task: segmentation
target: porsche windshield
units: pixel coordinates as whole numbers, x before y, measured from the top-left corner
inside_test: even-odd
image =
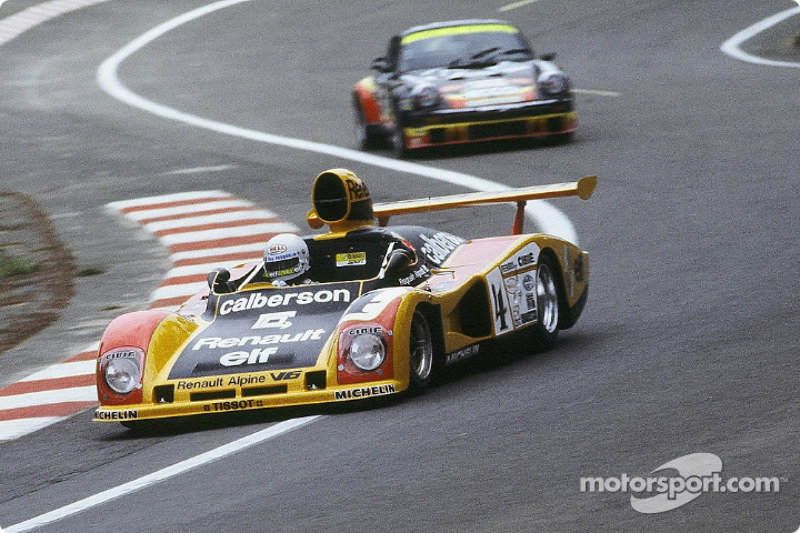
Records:
[[[398,60],[398,71],[403,72],[442,67],[456,68],[495,63],[500,60],[528,60],[533,58],[532,51],[517,29],[510,26],[497,24],[462,26],[425,30],[407,35],[402,39],[400,53]]]

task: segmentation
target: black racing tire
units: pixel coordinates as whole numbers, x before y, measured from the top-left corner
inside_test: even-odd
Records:
[[[568,144],[573,142],[575,136],[574,131],[570,132],[554,135],[554,142],[558,144]]]
[[[409,389],[418,392],[426,389],[430,384],[433,378],[435,365],[435,351],[433,338],[428,320],[421,310],[415,309],[411,322],[409,344],[409,362],[410,374]]]
[[[365,151],[371,150],[377,147],[378,143],[378,140],[375,135],[371,133],[364,115],[363,109],[357,95],[353,95],[353,104],[355,119],[355,126],[354,131],[357,144],[359,149]]]
[[[389,144],[395,157],[399,159],[405,159],[408,155],[409,151],[406,145],[405,133],[403,132],[404,128],[399,114],[395,109],[394,116],[394,123],[389,134]]]
[[[561,304],[557,273],[554,261],[545,255],[540,259],[537,271],[536,296],[538,320],[537,324],[533,327],[534,340],[540,349],[547,350],[554,346],[558,336]]]
[[[150,435],[163,433],[169,427],[169,423],[161,419],[156,419],[152,420],[122,421],[119,423],[136,435]]]

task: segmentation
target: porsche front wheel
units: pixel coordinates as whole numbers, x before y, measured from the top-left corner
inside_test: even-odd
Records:
[[[425,389],[430,383],[433,375],[434,361],[434,347],[432,335],[428,321],[423,313],[419,310],[415,310],[411,323],[409,353],[410,375],[410,381],[409,388],[417,391]]]
[[[558,334],[559,312],[560,303],[556,277],[555,276],[553,262],[547,258],[542,258],[538,266],[536,277],[536,298],[538,322],[534,328],[536,341],[542,349],[549,349],[554,345]]]
[[[357,96],[354,96],[353,107],[354,107],[355,123],[355,127],[354,132],[359,149],[364,150],[370,150],[376,147],[377,141],[375,135],[371,132],[366,120],[363,109],[359,101]]]
[[[393,154],[399,159],[405,158],[408,154],[408,150],[406,144],[406,140],[403,125],[397,112],[395,114],[394,123],[389,136],[389,141]]]

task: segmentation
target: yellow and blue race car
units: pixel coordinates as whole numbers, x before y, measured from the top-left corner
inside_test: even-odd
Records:
[[[518,28],[503,20],[458,20],[413,27],[390,38],[386,55],[373,61],[373,74],[359,80],[352,89],[357,141],[361,149],[372,149],[387,139],[396,156],[405,157],[411,150],[481,141],[548,136],[568,140],[576,129],[577,119],[569,77],[554,61],[555,54],[535,55],[531,45]]]
[[[267,244],[263,261],[210,272],[207,288],[189,299],[175,312],[157,309],[127,313],[110,322],[99,345],[96,382],[100,405],[93,416],[96,421],[118,421],[129,427],[153,419],[382,397],[410,390],[422,391],[452,364],[479,354],[494,341],[517,338],[546,349],[555,343],[559,331],[575,325],[586,302],[589,279],[588,254],[569,242],[549,234],[523,232],[523,209],[528,200],[572,196],[589,199],[597,182],[593,175],[575,182],[396,202],[373,204],[367,187],[357,175],[343,168],[322,172],[314,181],[308,223],[314,230],[327,226],[328,232],[305,236],[279,235]],[[471,239],[434,229],[411,225],[387,226],[391,216],[496,203],[516,203],[517,212],[510,235]]]

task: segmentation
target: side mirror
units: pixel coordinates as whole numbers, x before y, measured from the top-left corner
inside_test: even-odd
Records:
[[[403,249],[398,249],[391,252],[388,258],[386,270],[388,272],[403,272],[415,263],[416,259],[410,251]]]
[[[383,73],[388,73],[392,71],[392,67],[387,57],[380,57],[373,60],[371,65],[371,69]]]
[[[235,287],[230,281],[230,271],[224,268],[218,268],[208,273],[207,280],[210,290],[215,293],[229,293],[235,291]]]

